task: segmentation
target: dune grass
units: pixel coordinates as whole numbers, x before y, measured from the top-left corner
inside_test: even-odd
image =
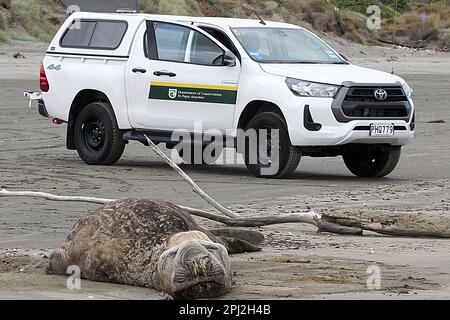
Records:
[[[0,42],[10,41],[8,39],[20,39],[32,37],[32,38],[40,41],[49,42],[54,35],[63,19],[63,8],[54,0],[0,0],[0,30],[2,34],[0,37]]]
[[[398,0],[398,9],[396,23],[394,18],[395,12],[395,1],[391,0],[365,0],[361,1],[345,0],[330,0],[332,4],[338,7],[362,13],[366,13],[367,7],[370,3],[380,6],[383,21],[381,30],[373,34],[378,38],[393,39],[394,27],[397,31],[396,34],[401,40],[411,45],[427,42],[434,42],[439,41],[439,45],[444,47],[447,40],[447,34],[445,30],[450,28],[450,0],[427,0],[426,2],[418,0]]]
[[[406,43],[411,45],[427,43],[438,43],[438,46],[445,47],[446,39],[447,39],[446,32],[450,27],[450,1],[446,2],[442,1],[435,1],[429,0],[429,3],[423,4],[417,0],[410,3],[410,10],[399,14],[397,18],[397,35],[400,39],[404,39]],[[393,34],[393,32],[395,25],[393,22],[387,21],[384,26],[381,35],[386,37]]]
[[[371,44],[379,37],[390,38],[393,30],[393,19],[395,8],[393,0],[363,0],[359,1],[347,0],[139,0],[143,11],[148,13],[161,14],[195,16],[215,16],[241,18],[256,18],[254,11],[258,12],[264,19],[287,22],[303,26],[319,33],[328,33],[360,43]],[[66,16],[63,9],[56,0],[0,0],[0,42],[7,42],[13,39],[34,39],[49,42]],[[400,35],[412,41],[420,41],[427,40],[447,42],[447,37],[442,35],[441,31],[450,28],[450,0],[428,0],[426,5],[421,4],[421,0],[398,0],[397,28]],[[366,12],[368,4],[377,4],[382,8],[383,26],[382,31],[376,32],[368,30],[366,26]],[[426,25],[422,25],[422,15],[425,11],[427,15]]]
[[[0,43],[6,43],[6,44],[10,43],[10,39],[11,40],[8,34],[4,31],[0,31]]]
[[[331,33],[358,42],[364,42],[369,33],[363,29],[364,21],[360,15],[352,15],[344,10],[336,10],[334,6],[326,0],[279,0],[275,1],[253,0],[242,1],[240,0],[173,0],[169,1],[163,0],[140,0],[141,6],[144,12],[158,14],[169,14],[195,16],[230,17],[237,18],[257,18],[254,11],[257,11],[264,19],[289,22],[322,32]]]
[[[59,22],[56,14],[54,10],[58,5],[52,0],[10,0],[10,10],[22,27],[33,37],[45,42],[49,42],[57,31],[59,26]]]

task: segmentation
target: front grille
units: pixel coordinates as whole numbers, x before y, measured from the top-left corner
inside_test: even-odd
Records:
[[[408,116],[408,110],[403,106],[381,106],[377,105],[367,106],[360,105],[353,108],[344,108],[344,113],[346,116],[358,118],[389,118],[404,117]]]
[[[387,98],[381,102],[392,102],[407,101],[407,98],[401,87],[390,87],[386,88],[374,87],[354,87],[350,88],[345,98],[345,101],[350,101],[373,102],[380,102],[375,96],[375,91],[379,89],[384,89],[387,93]]]
[[[401,86],[395,85],[388,85],[382,86],[373,85],[369,86],[357,85],[350,87],[344,87],[340,89],[333,102],[331,108],[336,120],[341,123],[347,123],[356,120],[403,120],[410,123],[412,109],[411,105]],[[387,91],[384,95],[379,95],[385,93],[381,90]],[[377,98],[385,98],[383,101]]]

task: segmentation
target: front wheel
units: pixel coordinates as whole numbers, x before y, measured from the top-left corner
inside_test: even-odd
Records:
[[[124,152],[125,147],[125,143],[122,138],[122,132],[118,127],[114,112],[110,104],[101,102],[95,102],[86,106],[79,114],[75,123],[75,145],[80,158],[86,163],[92,165],[111,165],[118,161]]]
[[[375,146],[373,147],[369,147],[365,148],[358,152],[354,152],[343,155],[344,162],[348,169],[355,175],[359,177],[384,177],[391,173],[396,167],[400,159],[401,153],[401,147],[383,150],[385,149]]]
[[[280,114],[272,112],[264,112],[255,116],[248,124],[245,129],[245,136],[238,138],[239,148],[244,155],[244,159],[247,167],[250,172],[257,177],[272,178],[276,179],[288,177],[295,171],[299,164],[301,157],[301,150],[291,144],[286,121]]]

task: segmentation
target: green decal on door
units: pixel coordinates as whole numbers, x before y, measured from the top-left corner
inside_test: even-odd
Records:
[[[159,82],[152,82],[150,88],[149,99],[178,101],[207,103],[230,104],[236,104],[238,87],[236,86],[220,86],[198,85],[173,83]]]

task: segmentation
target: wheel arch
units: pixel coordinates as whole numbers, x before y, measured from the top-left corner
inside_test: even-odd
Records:
[[[243,110],[240,115],[237,125],[237,129],[244,129],[249,122],[258,114],[264,112],[273,112],[277,113],[283,117],[286,122],[286,119],[280,107],[276,104],[272,102],[265,100],[254,100],[249,102]]]
[[[84,89],[79,91],[73,100],[70,108],[68,121],[66,147],[70,150],[75,150],[76,148],[74,138],[74,132],[75,122],[81,110],[91,103],[96,102],[104,102],[108,103],[112,105],[110,100],[107,95],[103,92],[98,90],[92,89]]]

